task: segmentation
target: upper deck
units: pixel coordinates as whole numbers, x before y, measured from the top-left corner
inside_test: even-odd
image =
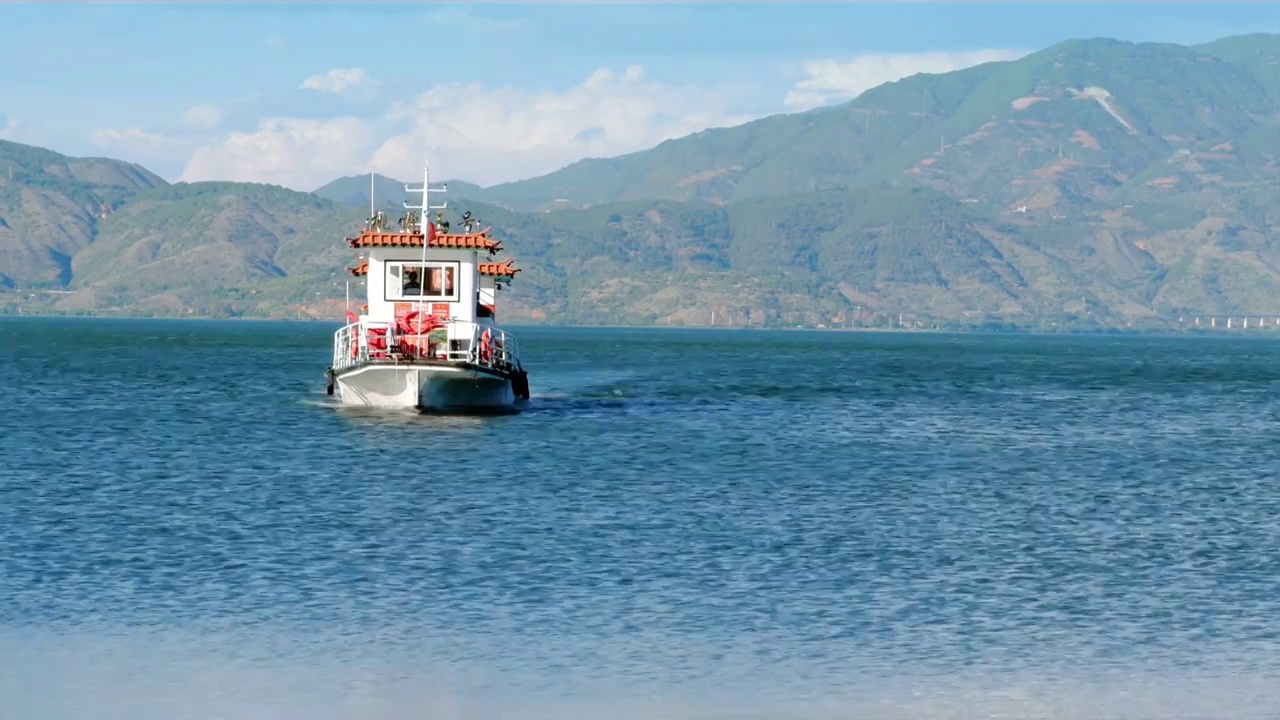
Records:
[[[358,235],[345,238],[346,246],[361,252],[359,263],[346,269],[355,277],[364,278],[368,300],[361,310],[367,319],[386,323],[412,310],[448,319],[491,324],[496,314],[496,293],[501,284],[509,283],[520,270],[511,259],[501,262],[490,259],[503,250],[501,241],[492,236],[490,227],[476,230],[481,224],[468,212],[463,215],[464,233],[451,233],[443,212],[436,212],[437,222],[422,223],[418,213],[409,212],[399,220],[399,230],[392,229],[385,212],[375,212]]]
[[[520,271],[511,258],[501,263],[492,258],[502,250],[502,243],[468,211],[461,216],[463,233],[449,232],[450,223],[443,212],[449,203],[432,206],[427,197],[436,190],[429,188],[429,171],[425,166],[422,188],[405,188],[407,192],[422,192],[421,205],[404,204],[406,211],[395,228],[385,212],[373,211],[358,236],[344,238],[348,247],[359,252],[359,263],[346,269],[354,276],[363,279],[368,300],[358,315],[349,311],[349,323],[335,338],[338,353],[349,363],[360,357],[349,350],[369,343],[372,332],[396,347],[387,357],[403,362],[408,359],[455,361],[478,340],[496,332],[507,359],[514,359],[514,340],[494,326],[497,291]],[[434,222],[428,220],[429,212],[435,210]]]
[[[509,259],[502,263],[478,263],[478,274],[483,277],[502,278],[513,278],[517,273],[521,272],[521,268],[514,266],[514,259]],[[369,268],[368,260],[347,269],[353,276],[360,277],[367,275]]]

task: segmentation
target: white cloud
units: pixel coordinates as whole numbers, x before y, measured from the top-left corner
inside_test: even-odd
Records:
[[[497,34],[508,38],[514,35],[529,32],[537,32],[539,28],[538,24],[530,18],[512,17],[504,13],[477,13],[472,5],[449,3],[439,3],[425,8],[420,20],[421,24],[432,27],[466,28],[466,33],[484,37],[491,42]]]
[[[728,94],[689,86],[672,85],[647,79],[641,67],[632,65],[619,72],[604,69],[594,72],[582,83],[561,92],[536,93],[509,87],[488,88],[478,84],[452,84],[433,87],[411,103],[395,106],[385,120],[403,127],[401,135],[384,132],[387,123],[347,117],[333,120],[272,119],[263,122],[255,132],[235,133],[220,143],[199,148],[183,172],[183,180],[222,179],[269,182],[309,191],[339,176],[375,171],[407,180],[420,175],[424,156],[429,151],[434,177],[463,179],[488,184],[545,174],[585,157],[608,157],[649,148],[662,141],[713,127],[737,124],[754,118],[730,112]]]
[[[420,172],[424,152],[430,150],[434,174],[488,184],[545,174],[584,157],[608,157],[644,149],[666,140],[712,127],[737,124],[752,119],[729,111],[729,98],[716,91],[646,80],[642,67],[632,65],[620,74],[607,69],[596,70],[582,83],[563,92],[533,93],[510,87],[488,89],[477,84],[437,86],[420,96],[413,104],[394,109],[391,119],[411,122],[409,132],[386,139],[371,158],[368,169],[395,177],[412,177]]]
[[[225,117],[225,113],[217,107],[207,104],[201,104],[189,108],[183,115],[183,121],[187,126],[199,130],[210,130],[216,128]]]
[[[134,126],[121,129],[108,128],[92,131],[88,136],[89,142],[102,149],[107,156],[138,163],[164,176],[169,175],[181,167],[181,158],[188,157],[198,144],[197,140],[189,136],[160,134]]]
[[[136,149],[154,147],[165,143],[166,138],[162,135],[144,130],[138,127],[130,127],[122,129],[99,129],[90,133],[89,138],[92,143],[101,148],[119,149],[128,147]]]
[[[351,174],[364,163],[373,145],[369,126],[359,119],[345,117],[326,120],[277,118],[262,120],[255,132],[235,132],[218,144],[202,147],[195,151],[181,175],[182,181],[227,180],[276,184],[302,190],[310,190],[341,175]]]
[[[12,117],[0,113],[0,139],[11,140],[15,139],[18,135],[20,130],[20,126],[17,120]]]
[[[828,59],[806,62],[803,69],[808,76],[799,82],[785,97],[784,104],[794,110],[804,110],[836,102],[847,101],[874,87],[921,73],[935,74],[948,72],[994,61],[1005,61],[1022,57],[1027,51],[1016,50],[984,49],[971,51],[914,53],[904,54],[863,54],[845,62]]]
[[[88,140],[106,156],[140,164],[167,179],[172,179],[199,145],[200,137],[187,134],[176,134],[160,133],[134,126],[121,129],[109,128],[94,130],[88,134]]]
[[[371,78],[367,71],[361,68],[352,68],[348,69],[333,69],[325,73],[311,76],[304,80],[299,89],[309,89],[341,95],[358,89],[374,87],[380,83]]]

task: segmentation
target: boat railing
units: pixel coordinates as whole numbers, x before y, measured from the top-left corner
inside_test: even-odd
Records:
[[[383,352],[394,339],[394,329],[390,323],[362,320],[344,326],[335,332],[334,342],[333,369],[338,370],[367,362]]]
[[[496,327],[460,320],[450,320],[428,332],[418,333],[397,333],[392,323],[362,320],[344,326],[335,332],[333,362],[332,366],[335,371],[372,361],[424,358],[461,362],[506,371],[514,370],[521,367],[519,345],[516,337]]]
[[[502,370],[513,370],[521,366],[518,340],[514,336],[496,327],[463,321],[450,321],[449,326],[449,359]]]

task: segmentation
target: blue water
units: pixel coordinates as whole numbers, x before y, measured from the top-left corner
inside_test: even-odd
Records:
[[[0,318],[0,717],[44,719],[665,718],[1274,718],[1280,714],[1280,340],[525,328],[520,331],[534,398],[516,417],[440,418],[333,408],[322,381],[334,327],[319,324]]]

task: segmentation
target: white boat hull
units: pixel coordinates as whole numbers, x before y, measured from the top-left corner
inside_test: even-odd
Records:
[[[516,398],[511,380],[485,371],[449,365],[398,365],[370,364],[338,372],[334,377],[338,398],[343,405],[383,408],[419,409],[425,411],[488,411],[509,409],[515,406]]]

